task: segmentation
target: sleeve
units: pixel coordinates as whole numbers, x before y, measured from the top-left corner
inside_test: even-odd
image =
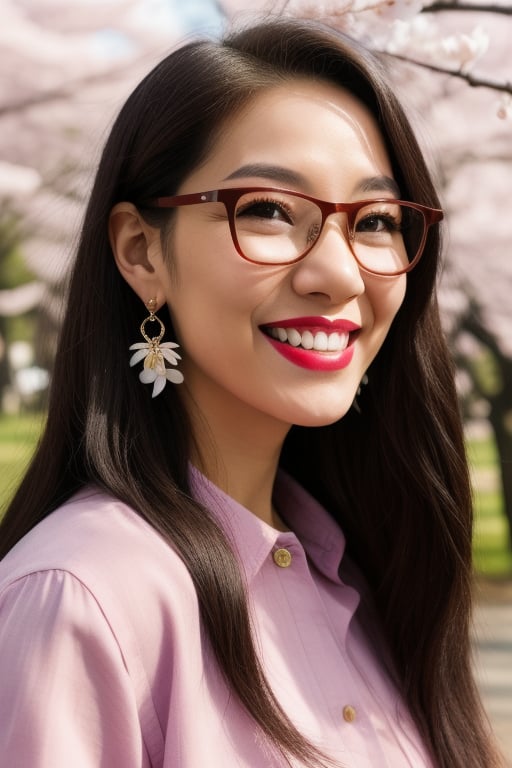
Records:
[[[0,595],[0,753],[3,765],[22,768],[97,768],[101,766],[129,768],[146,768],[150,765],[144,748],[135,697],[119,645],[96,599],[79,580],[63,570],[33,573],[15,582]]]

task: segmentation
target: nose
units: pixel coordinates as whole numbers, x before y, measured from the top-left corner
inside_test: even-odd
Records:
[[[364,292],[365,286],[359,266],[349,246],[345,230],[338,216],[327,219],[321,234],[311,251],[299,262],[295,266],[292,279],[294,290],[301,295],[311,294],[322,298],[326,303],[335,304],[343,304],[360,295]]]

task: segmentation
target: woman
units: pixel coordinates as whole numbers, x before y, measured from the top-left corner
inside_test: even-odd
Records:
[[[471,676],[469,645],[471,542],[470,490],[452,371],[439,323],[435,292],[441,210],[418,146],[378,62],[352,41],[311,23],[279,19],[233,34],[221,43],[195,42],[173,53],[150,73],[127,101],[106,144],[84,223],[54,373],[47,426],[32,464],[2,525],[0,663],[2,670],[0,749],[9,765],[195,768],[206,766],[435,766],[469,768],[499,765]]]

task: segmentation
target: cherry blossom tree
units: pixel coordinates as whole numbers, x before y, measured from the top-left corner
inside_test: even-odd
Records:
[[[5,337],[8,318],[19,312],[39,311],[38,321],[35,327],[38,363],[50,367],[57,332],[64,286],[76,236],[106,127],[137,80],[171,48],[177,36],[185,32],[167,8],[166,0],[111,0],[107,4],[89,0],[3,0],[0,12],[0,51],[2,56],[0,110],[1,139],[0,150],[0,252],[13,245],[2,238],[8,220],[11,241],[14,221],[21,252],[34,277],[28,286],[0,291],[0,392],[0,404],[8,379]]]

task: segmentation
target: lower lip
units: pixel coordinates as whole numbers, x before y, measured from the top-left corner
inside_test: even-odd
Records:
[[[348,366],[352,359],[354,352],[354,346],[351,345],[341,352],[321,352],[314,350],[306,350],[300,347],[294,347],[287,343],[283,343],[270,337],[265,335],[265,337],[278,353],[297,366],[311,370],[322,371],[335,371],[340,370]]]

